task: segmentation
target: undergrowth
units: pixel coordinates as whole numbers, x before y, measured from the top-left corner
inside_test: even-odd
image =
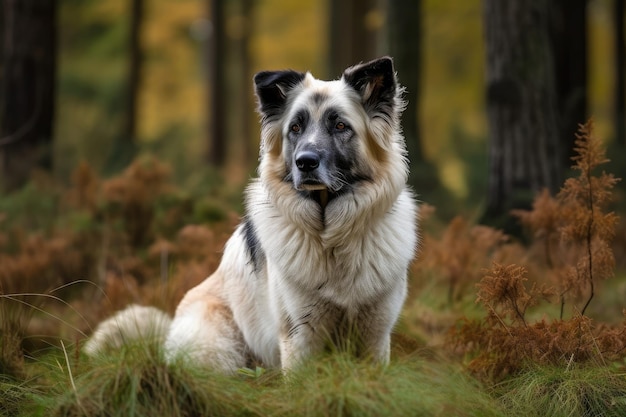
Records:
[[[442,364],[436,360],[415,355],[394,359],[388,367],[377,366],[339,354],[320,357],[286,377],[276,371],[260,372],[256,375],[246,372],[228,377],[185,363],[166,365],[158,348],[140,344],[127,346],[115,354],[91,359],[70,354],[68,363],[59,353],[41,359],[39,367],[46,366],[46,382],[38,386],[34,384],[28,389],[13,385],[16,401],[9,404],[15,415],[56,417],[67,416],[256,416],[397,416],[414,415],[437,416],[503,416],[499,406],[477,381],[463,374],[458,366]]]
[[[37,398],[33,405],[37,408],[50,410],[52,416],[152,416],[157,415],[180,416],[217,416],[248,415],[253,414],[245,409],[247,405],[254,409],[254,403],[247,403],[250,389],[242,381],[227,378],[209,371],[181,365],[168,366],[154,350],[147,350],[142,346],[135,345],[125,348],[114,357],[102,357],[93,363],[86,363],[82,365],[85,369],[76,373],[73,383],[69,379],[69,367],[66,375],[59,375],[59,382],[53,388],[55,394]]]
[[[338,354],[315,359],[286,377],[276,370],[246,369],[229,378],[183,363],[165,365],[160,347],[141,342],[105,356],[86,358],[81,352],[82,343],[99,321],[130,303],[155,305],[171,313],[185,292],[216,269],[224,243],[238,222],[237,207],[225,204],[234,192],[216,189],[203,196],[190,195],[172,184],[168,167],[153,159],[139,159],[118,176],[106,180],[96,175],[87,164],[80,164],[67,188],[38,175],[27,188],[0,200],[0,416],[124,416],[131,415],[212,416],[360,416],[379,415],[470,416],[557,416],[626,415],[626,325],[619,315],[626,293],[623,272],[626,229],[611,210],[617,179],[597,169],[607,161],[589,122],[578,133],[573,169],[578,175],[567,180],[559,194],[539,193],[531,210],[515,212],[530,234],[527,246],[500,232],[459,216],[447,224],[437,224],[432,206],[421,206],[423,231],[420,256],[411,267],[410,289],[388,367],[380,367]],[[619,279],[612,279],[617,266]]]
[[[509,410],[515,410],[515,416],[524,417],[533,417],[537,416],[552,417],[580,416],[591,417],[599,416],[618,417],[626,415],[626,375],[604,367],[572,367],[568,369],[563,367],[546,367],[532,366],[525,372],[497,386],[494,390],[500,394],[499,400],[503,408]]]
[[[200,281],[216,268],[223,245],[237,220],[237,215],[217,202],[220,195],[195,198],[178,189],[171,183],[167,166],[153,159],[143,158],[136,161],[118,176],[101,180],[85,162],[76,169],[69,187],[51,186],[46,178],[36,177],[27,188],[0,200],[0,308],[3,312],[0,329],[6,336],[18,332],[26,350],[31,352],[44,348],[60,336],[74,342],[84,337],[102,319],[131,302],[143,304],[154,304],[172,313],[185,291]],[[28,315],[9,313],[18,309],[29,311]]]
[[[470,357],[469,368],[481,377],[496,380],[519,373],[532,364],[569,368],[574,364],[593,362],[604,365],[623,360],[626,355],[626,328],[624,324],[613,325],[596,322],[586,314],[595,295],[598,282],[613,276],[615,260],[611,245],[618,219],[616,214],[607,210],[617,178],[604,172],[596,177],[595,168],[607,162],[602,145],[593,134],[591,121],[581,127],[577,136],[573,169],[579,172],[578,177],[568,179],[559,193],[553,198],[546,191],[536,197],[532,211],[516,213],[533,234],[544,253],[544,274],[528,285],[527,269],[522,265],[494,263],[477,285],[478,293],[477,301],[488,313],[482,319],[464,320],[453,329],[450,336],[451,343]],[[560,305],[559,316],[532,320],[527,317],[527,309],[552,298]],[[565,317],[565,305],[569,301],[573,307],[570,317]]]

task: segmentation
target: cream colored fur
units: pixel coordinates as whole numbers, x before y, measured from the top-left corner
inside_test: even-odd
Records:
[[[168,332],[171,321],[169,316],[155,307],[141,306],[133,304],[102,322],[96,328],[92,337],[88,340],[83,349],[89,355],[94,356],[102,353],[106,351],[117,350],[129,342],[139,339],[151,342],[163,343]]]

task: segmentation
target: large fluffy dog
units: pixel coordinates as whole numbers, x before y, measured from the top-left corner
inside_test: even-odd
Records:
[[[188,292],[179,305],[165,338],[165,352],[168,359],[181,357],[231,373],[253,361],[260,361],[264,366],[288,369],[329,346],[350,349],[360,355],[386,363],[390,352],[390,335],[406,296],[407,270],[417,244],[416,205],[405,184],[408,170],[400,124],[403,102],[391,58],[380,59],[348,68],[339,81],[316,80],[311,74],[292,71],[260,72],[254,78],[262,122],[262,136],[259,177],[246,191],[246,216],[226,245],[222,261],[217,271],[202,283]],[[92,344],[89,351],[95,352],[99,347]],[[137,313],[135,308],[121,316]]]

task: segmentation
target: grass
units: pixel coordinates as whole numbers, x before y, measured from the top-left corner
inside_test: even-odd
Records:
[[[169,366],[163,362],[159,348],[143,343],[138,343],[126,347],[115,353],[91,359],[74,355],[74,363],[70,366],[63,362],[63,353],[52,354],[45,361],[51,366],[40,366],[40,371],[36,378],[42,382],[36,392],[27,392],[22,395],[26,399],[16,415],[45,416],[151,416],[159,415],[176,416],[218,416],[259,415],[248,411],[245,404],[255,405],[248,401],[252,391],[250,386],[240,379],[230,378],[207,371],[180,364]]]
[[[334,354],[312,360],[289,375],[283,376],[279,371],[245,370],[235,376],[225,376],[184,363],[165,364],[158,346],[139,342],[112,354],[89,358],[80,355],[75,346],[67,350],[59,349],[26,365],[24,375],[17,377],[0,376],[0,415],[5,416],[181,416],[301,416],[309,417],[336,416],[555,416],[626,416],[626,375],[608,367],[598,366],[574,366],[570,368],[534,367],[493,387],[486,387],[466,374],[458,365],[425,352],[395,357],[388,366],[379,366],[344,355]]]
[[[496,416],[502,415],[495,401],[486,394],[484,388],[452,366],[435,360],[414,356],[393,360],[390,365],[384,367],[358,362],[346,356],[335,355],[316,361],[312,361],[293,375],[283,384],[278,386],[273,393],[276,397],[272,402],[273,414],[281,416],[301,415],[310,417],[327,416]]]
[[[503,383],[497,390],[502,393],[499,400],[506,409],[515,410],[515,416],[529,416],[563,417],[568,416],[626,416],[626,374],[613,371],[605,367],[586,366],[569,369],[545,367],[536,367],[522,374]]]
[[[378,366],[337,353],[314,360],[285,377],[278,371],[245,371],[235,376],[224,376],[183,363],[166,365],[157,346],[139,342],[114,353],[91,358],[80,355],[75,346],[69,349],[59,349],[25,366],[26,371],[23,379],[0,379],[0,415],[53,417],[60,416],[297,416],[449,416],[502,416],[499,406],[480,384],[449,363],[413,355],[395,359],[387,366]]]

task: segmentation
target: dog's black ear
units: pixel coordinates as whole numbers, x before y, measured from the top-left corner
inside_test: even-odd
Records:
[[[386,113],[393,110],[397,91],[397,84],[395,72],[392,59],[389,57],[384,57],[365,63],[356,65],[349,68],[344,71],[343,78],[346,83],[354,88],[361,96],[362,102],[366,110],[370,115],[381,111]]]
[[[254,77],[255,88],[259,103],[259,110],[264,117],[270,117],[282,112],[286,99],[287,93],[304,79],[305,74],[291,70],[283,71],[265,71],[257,73]]]

